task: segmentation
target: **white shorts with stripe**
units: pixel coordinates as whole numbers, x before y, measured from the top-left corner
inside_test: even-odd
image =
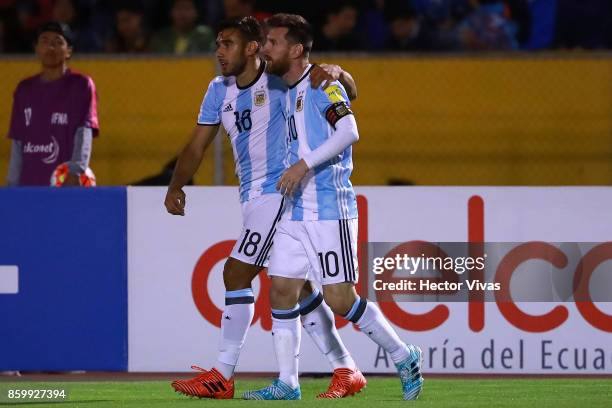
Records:
[[[284,202],[282,194],[265,194],[242,203],[243,228],[239,237],[231,253],[230,257],[234,258],[246,263],[262,267],[268,266],[269,255],[271,250],[276,227],[283,213],[283,206]]]
[[[358,219],[293,221],[284,216],[277,226],[268,271],[269,275],[289,278],[313,280],[325,285],[346,282],[357,282],[358,276],[357,243]]]

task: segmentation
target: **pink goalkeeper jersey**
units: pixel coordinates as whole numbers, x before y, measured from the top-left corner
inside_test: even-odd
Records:
[[[49,82],[42,81],[39,74],[21,81],[14,92],[13,109],[8,137],[22,143],[22,166],[19,186],[49,186],[51,175],[56,166],[72,159],[75,133],[79,127],[92,127],[94,136],[98,135],[97,96],[93,80],[85,75],[68,70],[60,79]]]

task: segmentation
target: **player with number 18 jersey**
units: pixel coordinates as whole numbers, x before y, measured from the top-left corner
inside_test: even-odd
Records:
[[[261,266],[267,266],[267,257],[272,244],[273,227],[281,213],[282,199],[276,188],[276,184],[285,167],[284,162],[286,155],[286,129],[284,113],[286,86],[281,79],[265,72],[265,63],[262,62],[257,76],[252,83],[244,87],[237,85],[235,77],[217,77],[211,81],[201,106],[198,118],[198,125],[223,125],[231,142],[235,163],[235,171],[239,181],[239,192],[244,221],[243,230],[232,252],[231,256],[244,262]],[[271,216],[262,217],[262,212]]]

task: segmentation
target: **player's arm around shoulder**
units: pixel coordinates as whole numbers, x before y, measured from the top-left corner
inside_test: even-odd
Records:
[[[338,123],[344,118],[351,118],[354,122],[354,114],[350,106],[349,98],[346,90],[342,84],[338,81],[333,81],[325,87],[320,87],[313,92],[314,96],[313,101],[317,109],[325,119],[333,128],[337,133],[338,129]],[[354,134],[355,138],[354,142],[358,141],[358,134]]]
[[[352,76],[349,72],[343,70],[340,66],[331,64],[315,64],[310,74],[311,86],[316,89],[322,86],[324,90],[335,81],[339,81],[345,89],[349,101],[354,101],[357,97],[357,86]]]

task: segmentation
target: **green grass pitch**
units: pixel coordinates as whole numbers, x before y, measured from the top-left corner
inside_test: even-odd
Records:
[[[295,406],[304,407],[341,406],[358,408],[389,407],[404,407],[408,406],[445,408],[450,407],[510,407],[514,408],[551,407],[557,408],[572,407],[590,408],[599,407],[612,407],[612,379],[540,379],[536,378],[518,379],[426,379],[424,389],[418,401],[402,401],[398,378],[370,376],[367,388],[357,396],[339,400],[316,400],[315,395],[326,388],[329,379],[301,379],[302,401],[277,402],[230,400],[219,401],[189,398],[175,393],[167,381],[107,381],[31,383],[25,382],[0,382],[0,389],[4,395],[0,400],[0,406],[21,407],[80,407],[84,408],[113,407],[139,408],[143,407],[248,407],[276,407]],[[45,402],[32,400],[6,401],[6,391],[10,388],[45,388],[67,388],[70,398],[66,401]],[[244,390],[262,387],[268,384],[267,380],[240,379],[236,384],[236,399]]]

